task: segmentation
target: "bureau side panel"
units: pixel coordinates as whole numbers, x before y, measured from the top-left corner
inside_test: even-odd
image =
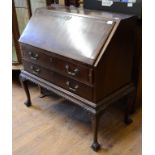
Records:
[[[132,69],[133,65],[134,47],[134,37],[133,33],[134,23],[135,19],[129,19],[121,22],[118,28],[115,33],[115,34],[110,43],[101,60],[98,65],[94,70],[95,70],[95,83],[94,100],[95,102],[99,101],[105,97],[112,93],[126,84],[130,83],[132,80]]]

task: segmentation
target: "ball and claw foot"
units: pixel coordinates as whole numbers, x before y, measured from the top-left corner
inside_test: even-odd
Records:
[[[23,103],[28,107],[29,107],[33,104],[30,103],[32,102],[28,100]]]
[[[96,153],[101,147],[99,146],[101,145],[96,142],[94,142],[91,146],[91,147]]]
[[[39,97],[42,98],[46,97],[48,95],[44,94],[40,94]]]
[[[126,125],[128,125],[132,123],[133,121],[129,116],[127,119],[126,117],[124,121]]]

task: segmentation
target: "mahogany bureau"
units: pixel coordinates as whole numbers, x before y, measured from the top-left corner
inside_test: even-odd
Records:
[[[63,97],[68,100],[69,100],[87,110],[91,114],[93,130],[93,142],[91,147],[95,151],[99,150],[100,146],[97,139],[99,116],[112,103],[114,103],[118,100],[125,97],[128,100],[125,103],[125,122],[130,123],[129,113],[130,107],[133,101],[135,93],[135,89],[133,81],[134,37],[133,32],[136,17],[129,15],[127,15],[79,9],[72,9],[64,7],[56,8],[49,7],[47,8],[41,8],[37,9],[26,27],[19,40],[22,53],[23,63],[24,68],[20,74],[20,80],[26,93],[27,99],[25,103],[28,107],[31,106],[30,94],[28,88],[27,81],[31,81],[38,85]]]

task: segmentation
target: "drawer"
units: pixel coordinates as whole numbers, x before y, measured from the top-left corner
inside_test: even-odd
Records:
[[[64,76],[56,72],[54,72],[40,66],[29,62],[23,61],[24,69],[24,70],[29,72],[33,74],[50,82],[65,89],[82,97],[89,100],[92,100],[93,88],[94,87],[88,86],[82,83],[72,79]]]
[[[92,79],[92,69],[87,66],[82,65],[74,62],[66,58],[66,59],[63,58],[51,53],[34,47],[27,45],[22,45],[21,47],[23,55],[23,59],[24,59],[27,61],[29,61],[38,65],[45,67],[50,70],[52,70],[59,73],[72,78],[81,82],[88,84],[92,84],[93,80]],[[48,54],[46,53],[50,53],[50,55]]]

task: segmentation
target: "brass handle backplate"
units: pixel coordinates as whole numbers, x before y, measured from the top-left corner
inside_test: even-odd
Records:
[[[29,54],[31,59],[36,60],[39,58],[39,55],[36,53],[29,52],[28,54]]]
[[[34,67],[33,65],[30,67],[33,73],[36,74],[40,73],[40,68],[36,67]]]
[[[74,87],[71,87],[71,85],[70,81],[67,81],[66,84],[68,86],[69,90],[76,92],[79,87],[79,85],[75,85]]]
[[[66,68],[66,72],[70,75],[75,76],[79,73],[79,69],[75,68],[72,72],[70,69],[69,65],[66,65],[65,68]]]

